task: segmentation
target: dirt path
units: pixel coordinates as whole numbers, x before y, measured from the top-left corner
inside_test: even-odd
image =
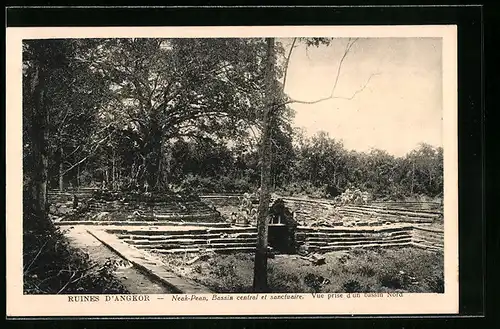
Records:
[[[125,260],[124,266],[120,266],[114,273],[116,277],[125,287],[131,294],[165,294],[174,293],[169,288],[162,284],[151,279],[129,264]],[[121,257],[104,245],[85,230],[85,228],[75,226],[77,227],[66,229],[66,235],[72,245],[88,253],[91,259],[99,264],[103,264],[108,260],[124,261]]]

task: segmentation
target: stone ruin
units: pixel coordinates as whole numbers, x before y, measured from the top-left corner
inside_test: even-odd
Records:
[[[57,191],[49,191],[50,213],[53,217],[63,221],[79,221],[120,222],[124,224],[132,222],[190,222],[221,223],[222,219],[218,211],[198,198],[168,193],[151,193],[115,192],[99,190],[89,190],[87,191],[67,191],[62,193]]]

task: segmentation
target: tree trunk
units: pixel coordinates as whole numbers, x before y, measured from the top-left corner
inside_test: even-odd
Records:
[[[167,188],[168,184],[169,162],[170,162],[169,155],[167,150],[169,149],[168,145],[165,141],[161,141],[158,153],[156,179],[155,185],[157,190],[164,190]]]
[[[271,148],[270,127],[272,108],[274,104],[274,96],[275,90],[274,86],[275,74],[274,72],[275,60],[274,38],[267,38],[267,62],[266,91],[266,99],[263,117],[263,125],[261,155],[261,187],[257,223],[257,243],[254,268],[254,279],[253,284],[254,292],[264,292],[268,291],[267,276],[267,260],[268,238],[268,218],[270,198],[271,159]]]
[[[46,141],[47,136],[48,113],[44,98],[44,88],[45,72],[39,61],[35,65],[33,77],[31,83],[31,93],[33,102],[31,124],[31,134],[33,162],[32,196],[33,204],[33,210],[40,221],[43,225],[48,224],[47,213],[47,179],[48,157]]]
[[[61,145],[60,147],[60,154],[59,173],[59,191],[62,192],[64,191],[64,163],[63,165],[64,159],[63,147]]]
[[[115,150],[113,147],[112,152],[112,189],[115,190],[116,190],[115,173],[116,173],[115,164]]]
[[[411,184],[410,191],[411,195],[413,195],[414,185],[414,179],[415,165],[413,161],[412,163],[412,167]]]
[[[105,174],[104,181],[105,184],[104,185],[106,189],[109,184],[109,167],[106,167],[104,173]]]
[[[153,116],[151,119],[151,125],[146,140],[147,141],[143,151],[146,161],[144,182],[142,182],[143,185],[148,184],[150,190],[154,191],[158,191],[162,189],[162,179],[158,176],[161,175],[160,170],[162,153],[162,132],[159,127],[159,124],[156,118]]]
[[[76,176],[77,190],[81,189],[80,188],[80,166],[78,163],[77,168],[77,176]]]

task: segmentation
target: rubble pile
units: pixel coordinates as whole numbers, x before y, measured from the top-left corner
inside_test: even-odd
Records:
[[[334,198],[334,202],[338,205],[340,206],[349,205],[363,205],[368,204],[368,203],[371,199],[371,197],[368,192],[364,191],[362,191],[359,189],[350,189],[348,188],[341,194]]]
[[[95,191],[82,193],[61,193],[53,192],[49,193],[50,215],[57,217],[62,221],[175,221],[212,222],[216,223],[221,222],[221,217],[219,212],[199,199],[189,198],[173,194],[122,193],[105,191]]]

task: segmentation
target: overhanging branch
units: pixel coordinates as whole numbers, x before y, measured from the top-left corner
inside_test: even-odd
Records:
[[[370,76],[362,87],[354,92],[351,96],[347,97],[343,96],[338,96],[332,95],[322,98],[314,100],[309,101],[303,100],[291,99],[279,105],[284,105],[293,103],[304,104],[315,104],[329,100],[334,99],[338,99],[351,100],[353,99],[366,88],[368,84],[372,78],[373,77],[377,75],[380,75],[380,73],[374,73],[370,75]]]
[[[286,84],[287,75],[289,62],[292,54],[293,49],[295,48],[295,44],[297,40],[297,38],[294,38],[290,48],[288,54],[286,58],[285,65],[284,73],[282,90],[284,92]]]
[[[381,74],[379,73],[375,73],[371,74],[367,80],[360,89],[356,90],[352,95],[348,97],[342,96],[336,96],[335,92],[337,88],[344,61],[351,50],[353,45],[357,42],[358,38],[354,39],[350,38],[346,46],[343,54],[339,62],[336,74],[333,85],[330,95],[314,100],[300,100],[291,98],[284,102],[280,103],[276,105],[277,107],[289,104],[295,103],[302,104],[306,104],[310,105],[320,103],[329,100],[333,99],[337,99],[352,100],[353,99],[366,88],[372,77]],[[293,43],[287,59],[285,70],[285,79],[286,77],[286,72],[288,68],[288,61],[291,54],[293,47]]]
[[[94,152],[98,149],[100,145],[113,135],[113,132],[112,132],[96,143],[94,148],[88,153],[90,154],[86,156],[62,172],[62,176],[63,175],[67,173],[77,166],[85,161],[90,157],[92,156]]]

